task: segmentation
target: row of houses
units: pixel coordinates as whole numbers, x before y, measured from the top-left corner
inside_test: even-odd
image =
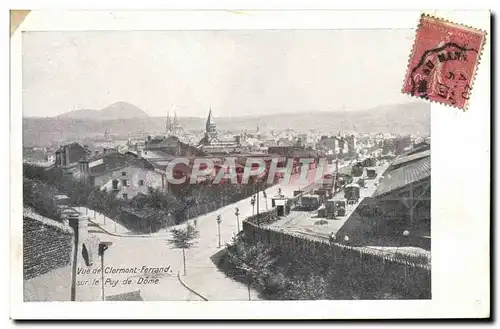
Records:
[[[62,169],[64,174],[85,182],[102,190],[116,193],[118,198],[130,199],[141,193],[146,194],[150,187],[161,190],[165,193],[179,193],[190,180],[191,171],[194,160],[199,154],[196,148],[180,143],[174,143],[174,138],[167,139],[149,138],[143,149],[131,150],[120,152],[115,149],[107,149],[100,153],[93,153],[86,147],[76,142],[61,146],[56,152],[56,160],[54,166]],[[266,161],[268,170],[272,159],[278,159],[278,166],[284,166],[290,154],[284,152],[285,156],[256,153],[254,154],[232,154],[231,158],[235,158],[237,178],[241,181],[247,159],[256,156]],[[171,162],[180,156],[190,159],[190,164],[178,163],[173,167],[172,177],[176,179],[186,177],[185,184],[169,184],[167,173],[167,168]],[[206,155],[202,158],[211,158],[215,164],[212,174],[199,178],[198,183],[209,181],[217,176],[225,161],[225,157]],[[303,153],[302,157],[310,155]],[[299,166],[298,161],[294,166]],[[268,178],[263,176],[259,179]]]
[[[356,154],[357,148],[357,139],[355,135],[350,135],[346,136],[321,136],[319,140],[316,145],[316,149],[324,152],[329,155],[335,155],[336,157],[351,156]]]

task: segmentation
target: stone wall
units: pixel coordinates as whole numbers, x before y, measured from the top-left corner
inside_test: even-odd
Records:
[[[67,225],[42,216],[28,208],[24,208],[23,225],[23,257],[24,301],[71,301],[71,286],[74,281],[87,279],[85,275],[78,275],[73,279],[72,272],[74,245],[74,231]],[[100,266],[99,258],[97,254],[98,246],[100,241],[98,237],[88,232],[88,220],[83,216],[79,222],[79,241],[76,264],[78,268],[84,268],[92,270]],[[76,286],[76,301],[85,301],[100,300],[101,296],[100,286],[96,285]]]
[[[26,280],[46,273],[52,270],[70,265],[72,257],[73,243],[73,234],[69,228],[65,228],[63,224],[44,222],[28,217],[23,217],[23,278]]]

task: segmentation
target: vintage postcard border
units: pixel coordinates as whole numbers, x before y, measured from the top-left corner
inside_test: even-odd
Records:
[[[484,317],[489,315],[489,189],[489,169],[490,149],[489,145],[490,107],[489,43],[485,43],[482,68],[476,79],[474,95],[466,113],[441,110],[443,105],[433,103],[431,108],[433,149],[440,151],[432,153],[432,177],[433,201],[432,213],[433,255],[432,300],[424,301],[310,301],[298,302],[142,302],[114,303],[110,302],[74,303],[23,303],[22,298],[22,229],[20,206],[22,202],[20,184],[13,178],[11,186],[11,317],[18,319],[48,319],[57,318],[104,319],[109,318],[132,319],[142,318],[157,319],[296,319],[415,318]],[[11,37],[11,177],[21,177],[22,122],[21,41],[22,31],[83,30],[236,29],[323,29],[384,28],[415,29],[421,11],[310,11],[266,12],[252,11],[252,15],[237,15],[222,11],[208,12],[103,12],[49,12],[33,11]],[[437,11],[429,13],[489,31],[489,11]],[[464,150],[475,149],[474,162],[459,163],[461,168],[449,164],[450,159],[457,159]],[[463,177],[463,171],[470,173],[475,177]],[[474,204],[474,209],[467,208],[466,204]],[[406,68],[402,67],[400,72],[403,77]]]

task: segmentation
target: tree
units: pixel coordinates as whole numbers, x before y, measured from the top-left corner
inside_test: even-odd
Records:
[[[199,236],[199,232],[193,226],[188,224],[185,229],[171,229],[172,237],[169,241],[173,246],[173,248],[182,249],[184,277],[186,274],[186,268],[185,249],[189,249],[195,244],[194,240]]]
[[[230,262],[237,268],[245,272],[247,277],[248,293],[249,300],[251,300],[250,292],[251,284],[253,278],[257,279],[269,274],[269,267],[275,263],[277,259],[272,254],[270,250],[260,243],[254,244],[247,244],[237,238],[233,238],[233,244],[227,248]]]
[[[150,187],[148,187],[149,205],[153,208],[158,209],[162,208],[163,202],[162,198],[162,194],[160,190],[156,188]]]
[[[295,300],[321,300],[328,299],[328,285],[324,277],[312,274],[311,274],[306,278],[294,278],[286,280],[288,287],[285,294],[286,299]]]

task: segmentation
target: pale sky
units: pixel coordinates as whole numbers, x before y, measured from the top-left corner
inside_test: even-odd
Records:
[[[206,117],[210,105],[215,116],[259,115],[286,112],[338,110],[344,106],[350,109],[364,109],[380,105],[408,102],[410,98],[400,93],[415,32],[411,30],[263,30],[259,31],[153,31],[99,32],[28,32],[23,34],[23,116],[53,116],[75,109],[100,109],[118,101],[125,101],[137,106],[152,116],[164,116],[174,103],[179,116]]]

